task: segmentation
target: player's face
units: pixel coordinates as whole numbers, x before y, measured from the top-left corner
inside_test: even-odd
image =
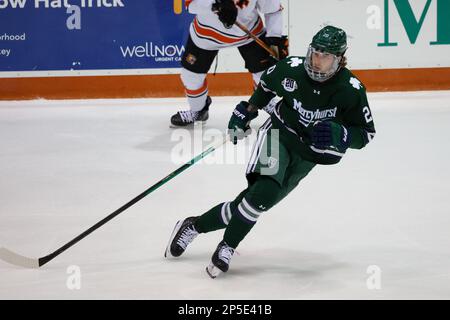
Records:
[[[325,52],[315,48],[311,45],[310,45],[307,52],[305,61],[304,63],[305,69],[312,80],[316,81],[323,82],[327,80],[333,76],[339,69],[339,64],[342,58],[330,53]]]
[[[326,73],[327,72],[331,69],[336,57],[332,54],[315,50],[312,53],[311,57],[312,61],[312,67],[314,71]]]

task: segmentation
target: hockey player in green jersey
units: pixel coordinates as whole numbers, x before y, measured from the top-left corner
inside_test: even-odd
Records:
[[[211,277],[227,271],[235,249],[256,223],[259,217],[288,195],[317,164],[327,165],[339,163],[348,148],[361,149],[375,136],[375,129],[364,86],[345,66],[347,45],[346,34],[343,30],[332,26],[327,26],[320,30],[313,38],[305,57],[289,56],[264,72],[258,87],[248,102],[239,103],[232,114],[228,127],[233,143],[249,134],[251,120],[257,117],[259,109],[265,107],[276,95],[282,99],[274,107],[270,117],[259,130],[246,172],[248,187],[239,194],[234,201],[218,204],[202,215],[178,221],[171,235],[165,256],[179,257],[198,234],[225,229],[223,239],[218,245],[206,270]]]

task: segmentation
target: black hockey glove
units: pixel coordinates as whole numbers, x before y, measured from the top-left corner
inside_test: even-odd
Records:
[[[225,28],[229,29],[233,26],[236,21],[238,10],[233,0],[215,0],[215,4],[214,2],[212,6],[212,11],[216,13],[217,14],[220,21],[224,24]]]
[[[252,112],[248,111],[249,103],[245,101],[241,101],[236,107],[229,121],[228,128],[228,133],[233,144],[237,144],[237,140],[243,139],[251,133],[251,129],[249,125],[250,121],[258,116],[258,111]]]
[[[350,132],[343,126],[334,122],[330,121],[317,121],[313,126],[311,135],[312,143],[316,148],[322,149],[333,148],[341,152],[345,152],[348,147],[350,146],[351,140]]]
[[[279,60],[281,60],[285,58],[289,55],[289,43],[288,38],[287,36],[283,36],[281,37],[266,37],[266,44],[276,53]]]

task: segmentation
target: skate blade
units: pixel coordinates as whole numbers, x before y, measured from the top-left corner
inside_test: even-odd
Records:
[[[170,247],[173,240],[176,234],[180,228],[182,224],[183,220],[179,220],[176,224],[173,231],[171,235],[167,246],[165,251],[164,256],[165,258],[172,257],[173,257],[171,253],[170,252]]]
[[[206,267],[206,271],[211,278],[214,279],[222,273],[223,272],[212,263],[211,263]]]

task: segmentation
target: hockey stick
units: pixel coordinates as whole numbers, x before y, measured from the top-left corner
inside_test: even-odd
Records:
[[[252,33],[243,25],[237,21],[234,23],[244,32],[250,37],[259,45],[269,53],[275,60],[279,61],[278,55],[266,44],[260,39]]]
[[[167,182],[187,169],[206,156],[211,153],[224,144],[229,140],[228,134],[221,142],[211,146],[207,149],[168,175],[139,195],[100,221],[70,241],[55,251],[45,256],[38,258],[31,258],[20,255],[5,248],[0,247],[0,259],[9,263],[15,265],[27,268],[39,268],[53,259],[75,244],[106,223],[154,191]]]

